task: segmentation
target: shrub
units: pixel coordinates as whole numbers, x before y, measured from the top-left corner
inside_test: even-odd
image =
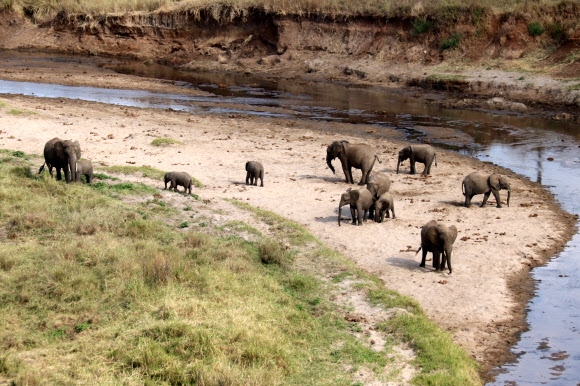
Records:
[[[539,22],[530,22],[528,25],[528,30],[530,35],[533,36],[538,36],[544,33],[545,30]]]
[[[419,18],[413,22],[412,30],[412,34],[415,36],[426,33],[430,30],[431,26],[431,22],[429,21],[425,18]]]
[[[456,48],[459,44],[461,40],[463,34],[459,33],[455,33],[443,41],[440,46],[440,51],[444,51],[444,50]]]

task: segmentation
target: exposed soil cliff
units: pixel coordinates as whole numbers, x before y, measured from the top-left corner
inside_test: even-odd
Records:
[[[226,8],[215,14],[210,11],[166,13],[162,12],[104,16],[72,15],[59,14],[53,19],[35,23],[25,15],[5,13],[0,17],[0,47],[4,49],[37,50],[105,56],[124,56],[146,61],[157,61],[196,70],[240,71],[313,80],[327,80],[390,86],[417,86],[455,92],[457,98],[442,102],[450,106],[494,108],[528,112],[534,108],[557,119],[579,120],[577,110],[580,105],[580,7],[577,2],[563,2],[557,7],[518,14],[494,14],[484,9],[444,10],[438,15],[421,15],[422,9],[415,10],[416,16],[394,19],[364,17],[343,19],[315,17],[282,16],[268,13],[261,9],[247,9],[242,12]],[[487,99],[498,96],[505,99],[491,104]],[[540,29],[532,32],[530,25],[537,22]]]

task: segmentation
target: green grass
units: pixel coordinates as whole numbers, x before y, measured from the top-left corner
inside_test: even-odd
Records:
[[[450,74],[430,74],[426,79],[430,81],[438,81],[436,82],[445,81],[465,81],[469,78],[467,76]]]
[[[131,166],[129,165],[125,166],[118,165],[114,166],[105,166],[99,168],[111,173],[126,174],[128,175],[132,174],[136,174],[147,178],[164,180],[163,179],[166,173],[167,172],[148,166]],[[192,185],[198,188],[203,188],[204,186],[200,181],[193,177],[192,178]]]
[[[580,83],[576,83],[578,84],[571,85],[566,88],[571,91],[580,90]]]
[[[162,138],[157,138],[152,141],[151,144],[152,146],[165,147],[175,144],[183,144],[183,143],[177,140],[175,140],[171,138],[165,137],[160,137]]]
[[[30,174],[30,162],[19,156],[0,164],[0,233],[7,237],[0,247],[0,377],[14,384],[269,384],[349,385],[354,382],[349,369],[368,368],[380,379],[391,345],[404,340],[416,348],[419,373],[416,384],[479,384],[475,363],[451,341],[450,336],[432,324],[413,300],[386,289],[377,278],[360,271],[348,260],[323,245],[299,225],[270,212],[233,202],[269,227],[270,238],[237,222],[228,223],[227,231],[208,227],[209,234],[186,230],[154,219],[151,207],[166,208],[155,203],[126,204],[101,189],[82,184],[65,184],[45,175]],[[352,334],[361,330],[357,323],[347,321],[331,297],[338,283],[356,279],[356,289],[367,293],[374,304],[405,309],[414,323],[398,318],[380,327],[395,334],[383,352],[372,351]],[[246,241],[241,234],[252,231],[259,241]],[[329,272],[338,280],[321,280]],[[127,194],[139,194],[123,187]],[[178,209],[165,215],[179,214]]]
[[[166,172],[149,166],[125,166],[117,165],[115,166],[105,166],[99,168],[112,173],[125,174],[129,175],[134,173],[143,177],[154,179],[163,179]]]

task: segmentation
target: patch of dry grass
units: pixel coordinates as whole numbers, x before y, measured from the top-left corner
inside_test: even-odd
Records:
[[[485,0],[481,1],[471,0],[433,0],[429,1],[419,0],[388,0],[384,1],[374,0],[343,1],[337,0],[298,0],[294,1],[278,0],[232,0],[227,2],[214,0],[103,0],[99,1],[83,0],[0,0],[0,7],[20,11],[26,10],[38,19],[52,16],[61,11],[68,13],[107,14],[128,12],[179,11],[187,11],[199,17],[208,17],[221,22],[227,22],[247,16],[252,8],[256,8],[280,15],[321,15],[335,17],[363,15],[368,16],[421,16],[427,14],[448,13],[458,9],[485,8],[497,12],[527,11],[534,9],[561,4],[562,0],[539,0],[529,3],[516,0]]]

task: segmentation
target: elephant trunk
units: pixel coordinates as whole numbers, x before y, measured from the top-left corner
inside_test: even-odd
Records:
[[[512,188],[508,189],[507,202],[507,206],[509,207],[510,200],[511,194],[511,189]]]
[[[66,182],[71,182],[76,181],[77,171],[77,160],[75,156],[70,156],[69,158],[70,180]]]
[[[330,155],[328,155],[326,159],[327,163],[328,166],[333,173],[334,174],[335,174],[335,170],[333,166],[332,167],[332,162],[331,162],[333,158],[332,159]]]
[[[399,168],[401,161],[399,156],[397,163],[397,170],[396,174],[400,173],[399,172]]]

